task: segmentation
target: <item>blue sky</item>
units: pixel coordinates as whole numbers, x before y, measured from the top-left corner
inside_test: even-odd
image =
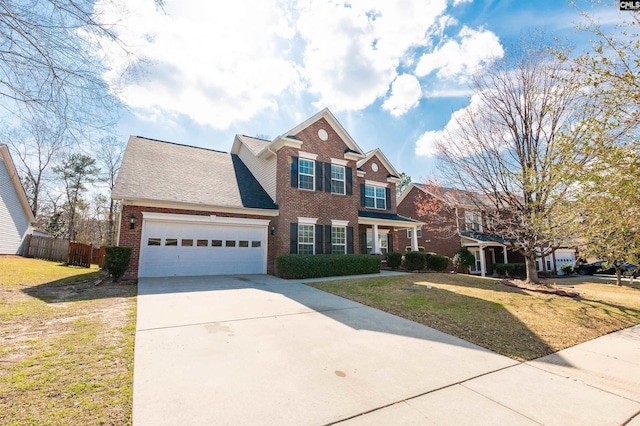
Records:
[[[152,0],[142,0],[131,3],[124,19],[109,9],[108,2],[96,4],[105,19],[116,19],[120,36],[142,61],[138,63],[139,79],[122,84],[116,78],[127,64],[119,49],[112,49],[105,76],[128,108],[117,126],[123,140],[131,134],[225,151],[230,150],[235,133],[276,137],[327,106],[365,152],[379,147],[397,168],[419,181],[437,174],[437,164],[433,156],[433,142],[455,112],[469,105],[468,77],[504,53],[528,28],[541,28],[548,33],[568,38],[578,47],[586,47],[589,36],[575,32],[574,25],[581,16],[567,1],[431,0],[421,1],[358,0],[348,1],[288,0],[248,0],[233,2],[186,0],[167,0],[163,11],[157,10]],[[616,6],[601,6],[591,12],[608,24],[619,18]]]

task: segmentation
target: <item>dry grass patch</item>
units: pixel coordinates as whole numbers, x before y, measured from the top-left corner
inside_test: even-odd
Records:
[[[107,281],[97,286],[93,283],[101,277],[98,269],[70,268],[53,262],[17,257],[0,257],[0,320],[3,324],[0,334],[0,424],[16,425],[103,424],[131,424],[134,331],[135,329],[135,296],[138,289],[133,285],[115,285]]]
[[[506,286],[493,279],[456,274],[429,273],[402,276],[370,278],[312,283],[308,285],[417,322],[456,336],[520,361],[534,359],[592,339],[608,333],[640,323],[640,290],[627,286],[620,287],[602,282],[590,277],[557,281],[559,285],[573,286],[582,296],[576,300],[571,298],[532,292]]]

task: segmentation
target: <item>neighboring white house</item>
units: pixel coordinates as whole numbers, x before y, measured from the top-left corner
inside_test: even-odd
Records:
[[[5,144],[0,144],[0,255],[5,254],[21,254],[22,250],[22,245],[25,237],[31,230],[31,224],[35,220],[30,208],[27,198],[16,171],[15,167],[8,149]]]

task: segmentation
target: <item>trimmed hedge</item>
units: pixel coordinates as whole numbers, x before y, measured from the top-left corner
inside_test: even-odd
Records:
[[[410,271],[417,270],[423,270],[426,266],[426,256],[424,252],[414,251],[410,251],[405,254],[405,258],[404,265],[406,269]]]
[[[381,268],[381,258],[376,256],[357,254],[335,255],[313,255],[285,254],[276,257],[276,275],[282,278],[289,279],[312,278],[335,276],[379,273]]]
[[[428,270],[440,272],[444,271],[448,268],[449,260],[447,256],[435,254],[430,254],[426,260]]]
[[[114,247],[105,247],[105,255],[103,263],[103,267],[109,274],[112,278],[114,282],[119,280],[124,274],[128,266],[132,251],[132,247],[126,247],[114,246]]]
[[[394,270],[399,268],[401,264],[402,260],[402,254],[400,253],[392,252],[387,254],[387,266]]]
[[[506,264],[502,263],[495,263],[493,266],[496,271],[501,275],[508,275],[511,277],[524,277],[526,274],[526,263],[510,263]]]

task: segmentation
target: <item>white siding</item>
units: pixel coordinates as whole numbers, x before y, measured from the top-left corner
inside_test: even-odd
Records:
[[[237,154],[275,203],[276,197],[276,156],[272,156],[270,159],[266,160],[258,158],[243,144],[241,143]]]
[[[1,155],[0,155],[0,254],[20,254],[21,244],[29,226],[28,218],[23,208],[14,186],[11,180],[6,166]]]

